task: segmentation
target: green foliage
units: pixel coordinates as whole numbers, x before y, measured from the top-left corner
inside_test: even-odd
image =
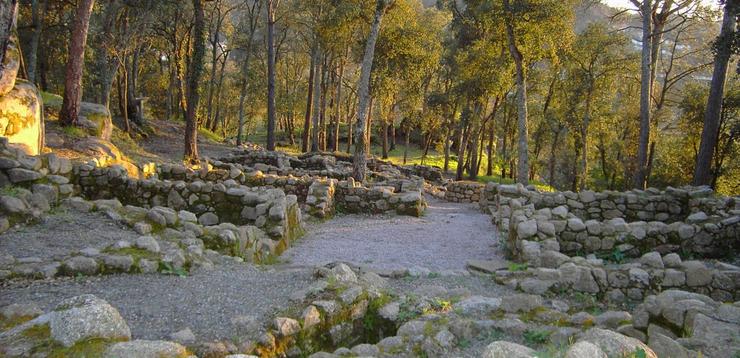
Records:
[[[525,342],[530,345],[536,345],[543,344],[548,342],[552,333],[551,331],[538,329],[528,329],[523,333],[523,337]]]
[[[160,261],[159,270],[162,274],[169,275],[176,275],[180,277],[186,277],[188,274],[187,270],[181,267],[180,268],[174,267],[171,263],[167,262]]]
[[[511,263],[508,267],[508,271],[514,272],[521,271],[526,271],[528,267],[528,265],[527,264]]]
[[[615,247],[610,253],[606,254],[599,254],[598,257],[604,260],[619,264],[623,263],[626,258],[625,254],[619,249]]]

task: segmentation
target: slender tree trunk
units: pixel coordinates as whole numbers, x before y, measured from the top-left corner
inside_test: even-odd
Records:
[[[219,49],[218,40],[219,33],[221,29],[222,20],[219,9],[217,7],[215,13],[216,11],[215,27],[213,33],[211,34],[213,37],[210,42],[211,46],[211,65],[208,88],[207,114],[206,121],[207,125],[209,128],[213,126],[213,99],[216,85],[218,50]]]
[[[327,112],[327,105],[329,94],[328,88],[329,74],[328,55],[326,55],[324,59],[322,67],[321,86],[321,95],[320,120],[320,133],[319,137],[320,149],[322,151],[326,151],[327,145],[327,120],[326,116]]]
[[[335,104],[335,115],[334,113],[335,118],[333,130],[334,130],[331,147],[332,151],[339,151],[339,129],[341,121],[341,111],[342,89],[342,83],[344,75],[344,65],[345,67],[344,58],[340,59],[339,72],[337,81]]]
[[[321,107],[320,108],[321,94],[321,84],[323,76],[322,71],[322,65],[319,60],[319,56],[317,54],[317,60],[315,64],[314,75],[315,77],[313,83],[314,86],[313,91],[313,101],[312,108],[313,114],[312,116],[311,143],[310,147],[312,152],[318,152],[320,144],[319,139]],[[319,54],[321,49],[316,49]]]
[[[267,0],[267,57],[268,76],[267,83],[268,87],[267,114],[267,150],[271,151],[275,151],[275,134],[276,114],[275,91],[275,52],[274,41],[275,13],[275,8],[279,0]]]
[[[486,176],[493,176],[493,165],[494,149],[493,151],[494,144],[495,124],[495,120],[494,122],[495,117],[492,117],[492,121],[490,125],[488,136],[487,151],[487,161]]]
[[[725,81],[729,60],[731,55],[738,8],[738,0],[728,0],[725,6],[721,31],[717,42],[713,73],[710,90],[704,117],[704,121],[700,145],[695,168],[693,180],[693,185],[709,185],[714,183],[712,169],[712,158],[717,146]]]
[[[357,112],[358,116],[356,130],[356,137],[359,142],[355,146],[355,150],[353,162],[353,177],[357,180],[361,182],[365,180],[367,164],[367,152],[366,148],[368,140],[365,134],[365,130],[367,118],[368,105],[370,94],[369,87],[375,49],[375,46],[378,36],[382,19],[388,4],[387,0],[378,0],[377,3],[373,22],[370,33],[368,37],[362,62],[360,79],[358,85],[358,93],[359,103]]]
[[[513,20],[509,18],[506,24],[506,28],[509,51],[516,65],[516,78],[517,90],[516,94],[518,118],[518,155],[517,182],[526,186],[528,183],[528,174],[529,170],[528,159],[528,143],[527,110],[526,76],[523,57],[517,46],[514,30]],[[509,4],[509,0],[504,0],[504,6],[507,11],[511,12]]]
[[[373,115],[373,111],[374,97],[371,96],[369,100],[367,119],[367,127],[365,132],[366,136],[365,147],[365,152],[372,156],[371,149],[372,127]]]
[[[189,68],[188,85],[188,94],[186,118],[185,141],[184,159],[194,164],[199,158],[197,143],[197,110],[199,99],[198,87],[203,71],[203,61],[205,56],[204,15],[202,0],[193,0],[194,16],[193,39],[193,54]]]
[[[465,157],[465,150],[467,146],[468,138],[467,134],[467,130],[469,119],[471,113],[469,102],[465,107],[461,116],[460,127],[460,135],[461,135],[457,150],[457,161],[456,180],[463,180]]]
[[[29,44],[26,65],[27,69],[28,79],[31,83],[36,83],[36,71],[37,65],[38,49],[43,28],[43,17],[47,7],[47,0],[32,0],[32,22],[33,30]]]
[[[129,111],[128,101],[129,97],[127,93],[128,85],[128,72],[125,68],[121,68],[122,86],[125,90],[122,94],[121,100],[122,102],[121,107],[123,111],[122,116],[124,124],[124,129],[129,136],[131,136],[131,130],[128,111]],[[124,64],[126,60],[124,56]]]
[[[645,174],[647,162],[648,148],[650,133],[651,82],[651,62],[651,40],[650,36],[652,32],[652,0],[643,0],[641,9],[642,15],[642,30],[641,75],[640,110],[640,127],[637,156],[636,161],[636,168],[633,179],[634,188],[645,189]]]
[[[84,53],[86,45],[87,35],[91,13],[94,4],[94,0],[81,0],[78,5],[76,10],[69,47],[65,78],[65,87],[62,106],[59,117],[60,122],[66,125],[77,125],[80,104],[83,90],[82,85],[82,80],[84,60]]]
[[[262,4],[262,1],[256,1],[254,7],[250,7],[249,17],[249,35],[247,39],[245,58],[243,63],[242,72],[242,82],[240,90],[239,105],[239,120],[237,132],[237,139],[236,143],[239,147],[242,143],[245,120],[245,112],[244,108],[246,99],[249,81],[249,68],[254,36]]]
[[[388,159],[388,130],[387,119],[383,119],[382,122],[382,130],[381,128],[382,134],[382,159]]]
[[[444,155],[444,159],[443,170],[445,174],[448,173],[449,169],[449,164],[450,146],[451,142],[450,138],[452,134],[451,125],[452,124],[447,124],[445,127],[445,132]]]
[[[315,43],[312,48],[311,52],[308,85],[306,108],[304,120],[304,124],[302,142],[302,152],[307,152],[309,149],[309,142],[311,135],[311,120],[312,110],[313,94],[316,68],[318,53],[318,43]]]
[[[219,71],[219,76],[218,81],[216,85],[216,98],[214,118],[212,120],[212,124],[210,130],[215,133],[218,126],[221,113],[220,111],[221,107],[221,95],[225,74],[225,67],[228,60],[228,52],[223,55],[225,56],[222,60],[221,65]]]
[[[550,148],[549,172],[549,184],[554,187],[555,185],[555,179],[556,151],[558,146],[561,129],[557,127],[557,130],[553,131],[553,139]]]
[[[403,160],[403,164],[406,165],[408,156],[408,152],[410,144],[410,135],[411,129],[407,126],[404,131],[405,137],[405,143]]]

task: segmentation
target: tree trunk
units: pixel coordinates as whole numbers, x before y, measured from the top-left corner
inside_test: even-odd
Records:
[[[327,145],[327,120],[326,116],[327,110],[327,105],[329,93],[328,89],[329,75],[328,55],[326,55],[324,59],[322,67],[321,86],[321,97],[320,122],[319,147],[321,151],[326,151]]]
[[[344,75],[344,67],[345,65],[343,57],[340,61],[338,78],[337,80],[336,97],[334,101],[335,105],[334,124],[333,129],[334,131],[332,139],[331,148],[332,151],[339,151],[339,129],[341,121],[341,110],[342,88],[342,83]]]
[[[471,115],[471,111],[467,103],[461,116],[460,127],[460,133],[461,137],[458,144],[457,153],[457,161],[456,180],[462,180],[464,172],[465,152],[467,145],[468,140],[467,131],[468,122]]]
[[[411,129],[407,126],[404,131],[405,137],[405,143],[403,159],[403,164],[406,165],[408,156],[408,151],[410,144],[410,135]]]
[[[228,52],[224,54],[219,71],[219,76],[218,81],[216,85],[216,98],[214,118],[212,119],[211,124],[210,130],[215,133],[217,129],[219,123],[221,112],[221,95],[225,74],[225,67],[227,63],[228,59]]]
[[[717,41],[713,73],[707,105],[705,111],[704,121],[699,150],[693,178],[693,185],[709,185],[713,183],[712,162],[713,154],[717,145],[725,81],[729,60],[732,53],[732,48],[738,5],[738,0],[728,0],[725,6],[721,31]]]
[[[382,122],[382,130],[381,128],[382,134],[382,159],[388,159],[388,130],[387,119],[383,119]]]
[[[312,112],[313,92],[314,88],[316,63],[318,62],[318,45],[316,42],[312,48],[310,59],[310,64],[308,84],[307,98],[302,141],[302,152],[307,152],[309,149],[309,141],[311,134],[311,118]]]
[[[4,66],[1,65],[4,63],[5,57],[10,40],[16,25],[18,8],[17,5],[17,0],[4,1],[0,2],[0,76],[3,72]]]
[[[213,38],[210,42],[211,46],[211,69],[209,78],[208,91],[207,113],[206,122],[209,128],[213,126],[213,99],[215,91],[217,71],[218,49],[219,49],[218,42],[218,38],[221,27],[222,21],[218,7],[216,4],[216,11],[215,27],[212,34]]]
[[[372,155],[371,150],[372,127],[373,115],[373,111],[374,97],[371,96],[369,100],[367,119],[367,124],[365,133],[366,135],[365,146],[365,150],[367,154]]]
[[[275,16],[275,9],[278,0],[267,0],[267,60],[268,74],[267,85],[268,89],[267,104],[267,138],[266,149],[270,151],[275,151],[275,133],[276,115],[275,92],[275,55],[274,38]]]
[[[94,4],[94,0],[81,0],[77,7],[73,24],[69,47],[65,78],[65,86],[62,106],[59,117],[60,122],[66,125],[77,125],[80,104],[83,90],[82,86],[82,82],[84,59],[84,53],[86,45],[87,35],[91,13]]]
[[[518,118],[518,155],[517,182],[526,186],[528,182],[529,165],[528,164],[528,141],[527,118],[527,108],[526,77],[523,60],[523,57],[516,44],[516,37],[515,39],[513,20],[509,19],[506,23],[506,28],[509,51],[516,65],[516,76],[517,92],[516,94]],[[504,0],[504,6],[508,12],[512,12],[509,5],[509,0]]]
[[[642,35],[641,68],[640,115],[640,128],[636,163],[637,167],[633,177],[633,187],[640,189],[645,189],[645,173],[647,162],[648,148],[650,133],[651,78],[651,40],[650,36],[652,32],[652,0],[643,0],[641,9],[642,15]]]
[[[310,147],[312,152],[317,152],[319,149],[319,139],[321,107],[320,108],[321,94],[321,84],[323,76],[322,71],[322,65],[319,60],[319,55],[317,54],[314,72],[313,89],[312,120],[311,139],[311,143]],[[317,53],[322,52],[318,48]]]
[[[193,0],[194,15],[193,40],[193,53],[189,68],[186,118],[185,141],[184,160],[194,164],[199,158],[197,143],[197,117],[196,117],[199,98],[198,86],[203,72],[203,63],[205,55],[204,20],[204,13],[202,0]]]
[[[388,4],[386,0],[378,0],[377,2],[374,19],[366,45],[362,62],[360,80],[358,84],[358,95],[359,99],[358,110],[358,116],[355,136],[359,142],[355,146],[355,151],[353,161],[353,177],[357,180],[361,182],[365,180],[367,164],[367,153],[366,148],[368,140],[365,134],[365,130],[367,118],[368,105],[370,94],[369,87],[375,49],[375,46],[378,36],[382,19]]]
[[[494,153],[493,149],[494,145],[495,123],[495,116],[490,119],[492,119],[488,135],[487,152],[487,161],[486,176],[493,176],[493,155]]]
[[[245,117],[244,108],[248,89],[249,69],[250,61],[252,50],[253,40],[261,9],[262,1],[256,1],[253,6],[249,8],[250,33],[247,40],[245,57],[242,70],[243,72],[243,81],[240,88],[239,107],[239,120],[237,132],[237,139],[236,143],[239,147],[242,143],[243,131],[245,120],[244,115]]]
[[[555,156],[558,145],[561,129],[559,126],[557,130],[553,131],[553,137],[552,142],[550,148],[549,173],[549,182],[550,186],[555,186],[555,170],[556,160]]]
[[[46,0],[32,0],[32,21],[33,31],[28,48],[29,48],[26,63],[28,78],[29,82],[36,83],[36,71],[37,65],[38,49],[43,27],[43,17],[48,4]]]
[[[444,173],[448,173],[449,169],[449,162],[450,146],[451,142],[450,138],[452,134],[451,128],[451,124],[447,124],[445,129],[446,131],[445,135],[444,156],[444,162],[443,169]]]

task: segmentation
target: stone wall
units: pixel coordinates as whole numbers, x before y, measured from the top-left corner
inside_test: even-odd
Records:
[[[90,199],[107,199],[116,198],[123,203],[147,208],[157,206],[164,206],[177,210],[187,210],[197,215],[200,223],[206,226],[226,222],[238,225],[253,224],[263,229],[272,237],[277,239],[292,238],[301,227],[301,215],[295,195],[286,195],[281,189],[250,188],[239,184],[233,180],[216,183],[210,181],[194,180],[190,182],[153,179],[139,179],[129,178],[122,167],[98,167],[88,164],[84,164],[75,168],[75,184],[79,186],[81,194]]]
[[[295,196],[309,214],[321,218],[330,217],[338,205],[343,211],[354,213],[371,213],[394,212],[399,214],[419,216],[426,206],[422,196],[423,180],[391,179],[373,183],[370,188],[359,185],[351,178],[340,180],[323,177],[313,177],[306,175],[300,177],[265,174],[261,171],[238,164],[216,161],[209,164],[211,169],[198,171],[175,165],[161,165],[157,170],[158,178],[188,181],[198,180],[209,181],[218,183],[233,182],[250,187],[278,188]],[[363,202],[369,199],[373,202]]]
[[[522,204],[533,204],[536,209],[564,206],[570,212],[583,220],[607,220],[615,218],[623,218],[626,222],[639,221],[657,221],[668,222],[683,221],[688,215],[700,211],[710,215],[736,209],[740,200],[736,197],[716,197],[711,189],[705,187],[667,188],[663,191],[653,188],[645,190],[633,190],[625,192],[607,191],[602,192],[584,191],[576,193],[568,191],[562,192],[539,192],[532,187],[528,189],[520,185],[502,185],[494,183],[488,183],[484,190],[481,201],[483,207],[491,204],[495,205],[497,197],[518,198]]]
[[[360,185],[350,178],[348,180],[339,182],[335,189],[335,205],[337,209],[343,212],[354,213],[368,213],[375,214],[393,212],[403,215],[417,216],[421,216],[426,207],[426,203],[420,189],[418,190],[396,193],[394,186],[385,186],[379,185],[368,188]]]
[[[685,255],[693,254],[702,257],[722,257],[740,249],[740,208],[735,208],[740,202],[733,198],[713,197],[707,194],[705,190],[693,190],[673,189],[673,192],[702,192],[702,198],[694,198],[686,202],[687,207],[675,211],[691,213],[684,217],[673,216],[674,221],[667,223],[660,221],[628,221],[621,217],[602,220],[590,219],[586,220],[570,211],[570,205],[561,205],[550,209],[549,204],[541,205],[543,197],[557,197],[559,196],[534,192],[515,185],[487,185],[481,205],[493,214],[493,221],[508,239],[508,245],[514,258],[520,256],[521,240],[541,242],[551,238],[557,241],[562,252],[583,255],[591,253],[607,254],[617,250],[627,256],[637,257],[654,249],[662,253],[679,252]],[[702,209],[706,209],[710,214],[705,213]]]
[[[478,203],[480,200],[482,192],[485,186],[484,184],[475,182],[459,181],[455,181],[446,185],[446,192],[444,198],[445,200],[453,202],[470,203]]]

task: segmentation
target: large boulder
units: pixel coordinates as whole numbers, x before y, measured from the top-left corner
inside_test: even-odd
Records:
[[[532,349],[518,344],[505,341],[496,341],[487,346],[481,355],[481,358],[532,358],[536,356],[536,352]]]
[[[613,331],[597,328],[592,328],[583,334],[579,342],[584,341],[589,342],[599,347],[608,357],[618,357],[629,356],[641,350],[645,353],[644,358],[658,358],[657,354],[649,347],[635,338],[629,337]]]
[[[39,155],[44,145],[44,126],[42,114],[42,100],[39,92],[34,85],[27,81],[17,80],[15,85],[7,94],[0,96],[0,136],[8,138],[8,142],[16,145],[29,155]]]
[[[115,340],[129,340],[131,336],[130,329],[117,310],[105,301],[93,295],[88,294],[70,298],[61,302],[50,315],[49,324],[52,339],[67,347],[71,346],[80,340],[92,338],[101,338]]]

